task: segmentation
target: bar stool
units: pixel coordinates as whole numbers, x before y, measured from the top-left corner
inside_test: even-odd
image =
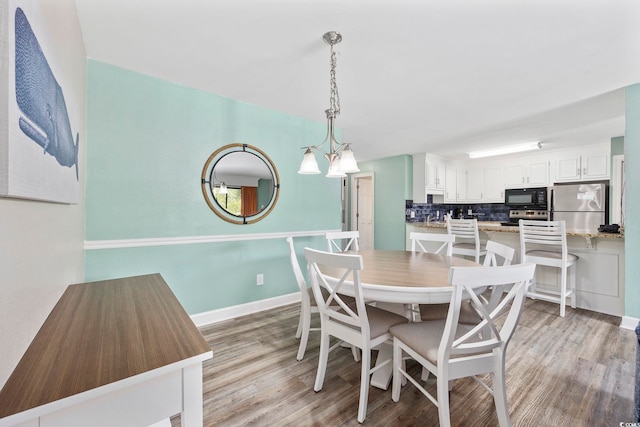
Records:
[[[452,253],[454,255],[473,256],[476,263],[479,263],[480,256],[486,255],[486,250],[481,249],[478,227],[477,223],[477,219],[453,219],[451,215],[447,215],[447,230],[448,234],[456,236],[456,243],[453,244]]]
[[[528,297],[553,302],[560,304],[560,316],[565,317],[565,309],[566,299],[570,297],[571,307],[576,308],[576,290],[575,267],[579,257],[568,252],[566,234],[565,221],[550,221],[524,220],[520,219],[519,224],[521,259],[522,263],[534,263],[540,265],[559,268],[561,276],[560,281],[560,291],[544,290],[537,290],[535,279],[527,295]],[[569,282],[569,289],[566,288]]]

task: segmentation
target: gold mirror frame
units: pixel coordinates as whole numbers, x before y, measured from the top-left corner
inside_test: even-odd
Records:
[[[275,206],[279,196],[280,184],[279,174],[274,164],[268,155],[263,150],[251,145],[238,143],[234,143],[223,146],[211,154],[204,165],[201,176],[201,186],[203,195],[207,204],[214,213],[219,217],[228,222],[236,224],[252,224],[261,220],[269,214]],[[271,173],[273,181],[273,189],[269,203],[260,211],[252,215],[243,216],[230,213],[219,204],[213,193],[211,182],[216,165],[220,161],[226,156],[233,153],[241,153],[242,151],[255,156],[264,162]]]

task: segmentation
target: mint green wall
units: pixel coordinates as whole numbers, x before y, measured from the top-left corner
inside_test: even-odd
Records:
[[[624,136],[620,136],[618,137],[611,138],[610,151],[610,168],[611,182],[613,182],[614,168],[614,156],[619,155],[624,155]],[[615,202],[612,197],[610,197],[609,204],[609,213],[613,212],[613,205]],[[612,222],[611,218],[609,222]]]
[[[640,219],[640,165],[635,164],[640,162],[640,83],[627,87],[626,94],[626,129],[624,141],[625,169],[625,288],[625,316],[640,318],[640,265],[637,261],[640,254],[640,225],[636,219]]]
[[[378,249],[405,250],[405,199],[412,197],[407,195],[411,189],[412,183],[412,156],[402,155],[368,162],[359,162],[360,173],[372,172],[374,176],[374,247]]]
[[[611,138],[611,156],[613,159],[613,156],[618,155],[623,155],[624,153],[624,136],[621,136],[617,137]]]
[[[297,170],[303,153],[300,146],[322,142],[326,131],[324,122],[314,122],[185,87],[95,61],[88,60],[87,124],[86,241],[155,238],[185,237],[314,231],[340,228],[340,186],[321,175],[298,175]],[[85,274],[88,281],[156,272],[160,272],[190,314],[291,293],[297,289],[287,256],[287,245],[283,239],[117,249],[86,250]],[[234,225],[221,220],[208,208],[201,191],[200,178],[205,161],[220,146],[236,142],[256,145],[269,155],[278,169],[281,181],[280,197],[272,213],[260,222],[250,225]],[[302,243],[321,248],[327,247],[324,238],[301,238]],[[256,274],[264,274],[265,286],[255,286]]]

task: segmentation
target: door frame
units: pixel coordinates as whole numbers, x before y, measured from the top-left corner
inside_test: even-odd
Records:
[[[371,189],[372,193],[371,200],[372,205],[371,208],[372,225],[371,230],[371,237],[372,247],[375,247],[375,178],[373,172],[367,172],[363,173],[350,174],[349,189],[349,204],[348,208],[349,228],[355,230],[354,226],[357,224],[357,220],[356,215],[357,211],[354,206],[357,206],[357,191],[355,191],[356,185],[356,180],[364,178],[371,178]]]

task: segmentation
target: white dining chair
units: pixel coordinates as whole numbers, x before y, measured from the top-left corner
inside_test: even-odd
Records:
[[[409,237],[411,244],[411,252],[421,251],[427,253],[431,252],[432,253],[439,254],[443,253],[448,256],[452,256],[452,248],[455,241],[455,236],[447,234],[439,233],[410,232]],[[428,250],[426,246],[427,242],[431,242],[440,243],[440,246],[434,250]]]
[[[568,297],[572,308],[576,308],[576,283],[575,272],[578,256],[568,252],[565,221],[549,221],[519,220],[521,263],[532,262],[540,265],[558,268],[560,269],[560,291],[549,289],[542,290],[537,288],[537,284],[535,280],[528,294],[529,297],[557,303],[560,305],[560,316],[565,317],[565,306]]]
[[[363,269],[362,255],[324,252],[305,247],[305,254],[308,264],[309,273],[321,320],[321,335],[319,360],[314,390],[318,392],[322,390],[328,361],[329,352],[340,344],[330,345],[330,337],[334,337],[361,349],[361,371],[360,392],[357,421],[361,423],[366,417],[370,378],[371,374],[387,364],[381,363],[371,369],[371,349],[391,339],[389,328],[395,325],[408,322],[405,317],[364,303],[359,272]],[[339,280],[329,282],[320,269],[320,265],[345,269]],[[355,304],[348,304],[344,299],[344,281],[352,283],[355,296]],[[340,310],[331,309],[332,303],[338,303]]]
[[[457,236],[452,248],[452,255],[459,255],[474,257],[476,263],[480,263],[480,257],[486,255],[486,249],[482,249],[480,240],[478,227],[476,218],[472,219],[453,219],[448,213],[446,220],[448,234]]]
[[[308,287],[297,258],[292,236],[288,236],[286,240],[289,245],[290,259],[292,270],[300,291],[301,295],[300,315],[295,337],[300,339],[300,342],[296,358],[300,361],[304,356],[308,342],[309,333],[313,331],[319,331],[321,328],[311,328],[311,315],[319,312],[315,299],[312,288]],[[359,361],[360,357],[359,350],[355,347],[351,346],[354,360]],[[345,300],[350,304],[354,302],[353,298],[345,297]],[[332,309],[340,308],[336,304],[332,304]]]
[[[327,240],[329,253],[330,252],[359,251],[359,231],[337,231],[335,232],[326,232],[325,236]]]
[[[483,264],[484,267],[506,266],[511,264],[515,254],[515,249],[501,243],[490,240],[486,244],[486,252]],[[428,320],[445,319],[449,309],[449,303],[442,304],[420,304],[420,316],[421,320]],[[480,315],[474,310],[470,301],[464,301],[461,309],[460,322],[465,323],[474,323],[478,321]],[[490,293],[485,301],[490,310],[497,305],[504,291],[504,286],[493,286],[488,292]],[[479,296],[485,298],[486,293]]]
[[[500,426],[507,427],[510,423],[505,383],[505,361],[507,346],[516,328],[525,302],[527,288],[535,273],[535,264],[529,263],[498,267],[454,267],[450,269],[449,281],[453,288],[452,295],[446,320],[432,320],[392,326],[390,332],[394,338],[392,400],[399,401],[402,382],[408,380],[438,408],[440,427],[451,426],[450,418],[449,389],[450,381],[465,377],[472,377],[492,394]],[[436,376],[436,396],[430,393],[404,368],[406,359],[413,359]],[[492,311],[485,304],[477,295],[478,290],[488,286],[504,286],[511,285],[509,292]],[[460,311],[465,298],[470,298],[474,307],[480,314],[480,320],[475,324],[464,324],[460,322]],[[491,378],[491,387],[477,376],[489,373]],[[482,332],[489,329],[488,336]]]
[[[452,248],[456,237],[450,234],[436,233],[410,232],[409,236],[411,243],[411,251],[413,252],[420,251],[426,253],[444,254],[447,256],[452,256]],[[415,304],[405,304],[405,311],[410,318],[414,321],[419,320],[421,309],[419,305]],[[429,251],[431,247],[429,243],[441,244],[437,249]]]
[[[312,288],[308,287],[297,258],[293,242],[293,238],[290,236],[285,239],[289,245],[290,253],[290,260],[293,272],[301,294],[301,301],[299,321],[295,337],[300,339],[299,349],[297,355],[297,360],[302,360],[305,353],[310,331],[316,331],[320,328],[310,328],[311,314],[319,312],[312,292]]]

